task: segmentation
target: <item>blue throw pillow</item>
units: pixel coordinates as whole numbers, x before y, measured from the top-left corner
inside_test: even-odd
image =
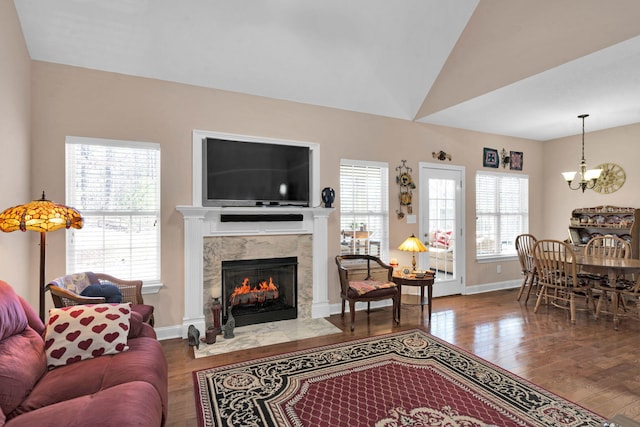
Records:
[[[121,292],[118,287],[112,284],[99,284],[92,284],[88,286],[82,291],[81,295],[89,297],[104,297],[106,303],[122,303],[122,296]]]

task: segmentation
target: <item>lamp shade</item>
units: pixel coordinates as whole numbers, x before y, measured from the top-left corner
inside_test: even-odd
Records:
[[[25,204],[9,208],[0,213],[0,230],[4,232],[10,232],[18,230],[24,231],[28,230],[40,232],[48,232],[57,230],[63,228],[73,228],[80,229],[83,225],[83,219],[80,213],[76,209],[59,204],[45,199],[45,194],[43,193],[42,198]]]
[[[427,247],[423,244],[421,240],[416,237],[413,234],[403,242],[398,248],[399,250],[411,252],[426,252],[428,251]]]
[[[40,301],[39,308],[40,320],[45,321],[44,309],[46,240],[46,233],[64,228],[68,229],[71,228],[81,229],[83,225],[83,219],[80,213],[76,209],[55,203],[46,199],[43,191],[41,200],[35,200],[25,204],[9,208],[0,213],[0,230],[4,232],[10,232],[18,230],[25,231],[29,230],[39,232],[40,234],[40,278],[39,289]]]

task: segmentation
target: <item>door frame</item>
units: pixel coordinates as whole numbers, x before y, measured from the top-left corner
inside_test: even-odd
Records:
[[[428,232],[428,224],[425,220],[428,212],[428,180],[430,176],[430,171],[436,170],[456,172],[459,176],[459,182],[456,188],[456,215],[455,246],[456,253],[454,270],[457,274],[455,280],[437,281],[434,287],[433,296],[441,296],[459,294],[465,294],[466,251],[465,228],[465,214],[466,210],[465,199],[465,166],[448,165],[439,163],[423,162],[419,162],[420,206],[419,231],[421,238]],[[420,265],[427,265],[427,254],[419,254],[420,258]],[[438,286],[439,283],[448,285],[446,286]]]

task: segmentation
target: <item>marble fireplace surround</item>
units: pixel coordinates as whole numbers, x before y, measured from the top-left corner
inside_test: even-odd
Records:
[[[311,318],[313,272],[312,263],[312,235],[296,234],[295,235],[239,236],[220,236],[204,238],[204,257],[203,298],[205,313],[209,313],[211,297],[221,297],[222,291],[222,271],[220,267],[223,261],[263,259],[289,257],[296,257],[298,262],[297,271],[297,297],[293,304],[297,309],[297,318]],[[208,327],[212,319],[206,317]]]
[[[203,333],[206,329],[206,323],[211,321],[209,306],[212,297],[221,295],[221,260],[247,259],[294,256],[298,257],[298,318],[314,318],[327,317],[331,314],[328,298],[328,266],[327,231],[328,217],[334,209],[290,207],[224,207],[177,206],[177,210],[183,215],[185,231],[184,252],[184,313],[181,336],[186,337],[188,326],[192,324]],[[265,219],[252,222],[222,222],[221,215],[248,215],[256,215]],[[302,221],[269,221],[270,215],[295,214],[302,215]]]

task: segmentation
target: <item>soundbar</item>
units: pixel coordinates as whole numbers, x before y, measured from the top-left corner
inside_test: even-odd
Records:
[[[303,214],[223,214],[219,217],[221,222],[275,222],[298,221],[303,221]]]

